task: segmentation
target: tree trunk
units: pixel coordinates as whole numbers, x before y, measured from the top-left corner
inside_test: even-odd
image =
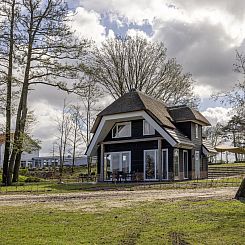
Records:
[[[7,182],[9,186],[10,185],[12,184],[12,175],[15,163],[16,156],[19,150],[20,152],[20,158],[22,153],[23,139],[25,127],[27,114],[27,101],[29,82],[29,75],[31,63],[32,49],[32,44],[30,40],[30,42],[28,48],[27,62],[25,70],[24,82],[23,83],[20,101],[19,103],[16,121],[16,125],[13,145],[14,145],[9,164],[9,169]],[[19,171],[16,166],[16,171]],[[17,173],[14,174],[17,175]],[[30,39],[31,40],[31,36]]]
[[[73,147],[73,154],[72,169],[72,175],[74,172],[75,161],[76,153],[76,146],[77,134],[78,120],[78,116],[76,113],[75,124],[74,138]]]
[[[235,199],[239,200],[241,198],[245,198],[245,179],[244,177],[243,181],[242,181],[240,186],[235,196]]]
[[[9,161],[11,146],[11,108],[12,88],[12,83],[13,63],[14,42],[14,32],[15,12],[15,0],[13,0],[12,4],[11,13],[10,34],[9,45],[10,43],[9,50],[8,65],[7,86],[6,107],[6,114],[5,143],[4,158],[3,162],[3,166],[2,183],[7,184],[8,173],[9,169]]]
[[[15,130],[14,137],[13,147],[9,162],[9,166],[7,178],[6,182],[8,186],[12,184],[12,176],[14,165],[15,159],[18,151],[17,147],[19,138],[19,122],[21,118],[21,114],[22,102],[23,97],[21,93],[21,96],[18,108],[16,120],[16,126]]]
[[[16,156],[15,164],[14,167],[13,178],[12,182],[18,182],[19,176],[19,171],[21,160],[21,156],[22,152],[18,152]]]

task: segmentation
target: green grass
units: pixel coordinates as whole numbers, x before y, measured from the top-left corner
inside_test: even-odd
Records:
[[[211,164],[208,166],[213,167],[234,167],[241,166],[245,166],[245,162],[241,163],[229,163],[215,164]]]
[[[12,244],[33,245],[55,244],[59,245],[94,244],[148,244],[245,244],[245,204],[235,200],[223,201],[215,200],[197,201],[183,201],[149,202],[137,204],[128,207],[107,209],[98,211],[85,211],[77,209],[72,210],[63,210],[59,207],[42,204],[35,204],[24,206],[13,206],[1,207],[0,212],[0,244],[8,245]]]

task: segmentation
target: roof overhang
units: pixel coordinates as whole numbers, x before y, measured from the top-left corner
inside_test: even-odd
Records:
[[[204,146],[206,145],[202,145],[202,151],[205,156],[214,156],[218,154],[218,153],[215,149],[213,150],[209,150]]]
[[[91,142],[88,147],[86,153],[87,156],[95,156],[97,153],[98,146],[104,139],[110,131],[113,126],[116,122],[131,120],[143,119],[147,120],[150,125],[165,139],[173,146],[176,147],[178,143],[175,139],[150,116],[146,111],[142,110],[143,111],[130,112],[111,115],[107,115],[102,117],[99,123],[92,139]]]

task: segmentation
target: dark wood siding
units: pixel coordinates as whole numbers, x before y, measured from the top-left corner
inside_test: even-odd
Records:
[[[137,139],[144,138],[159,137],[161,136],[156,130],[154,135],[143,135],[143,119],[140,120],[132,120],[131,123],[131,137],[116,138],[112,138],[112,129],[110,131],[106,137],[105,138],[104,142],[109,141],[117,141],[129,139]],[[115,126],[111,127],[113,128]]]
[[[191,139],[192,126],[191,128],[191,126],[192,122],[183,122],[179,123],[176,123],[175,126],[185,135],[190,139]]]

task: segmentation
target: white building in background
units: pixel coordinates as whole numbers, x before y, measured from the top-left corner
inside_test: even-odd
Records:
[[[32,161],[27,161],[21,160],[21,167],[32,168],[41,168],[59,166],[60,164],[60,160],[59,156],[51,156],[41,157],[37,156],[39,157],[34,157],[30,160]],[[76,157],[75,160],[74,165],[77,166],[86,166],[87,164],[87,158],[86,156],[82,156],[80,157]],[[66,158],[65,156],[64,166],[72,166],[73,162],[73,160],[71,156],[67,156]]]
[[[21,162],[31,163],[33,158],[38,157],[39,157],[39,155],[40,147],[33,147],[33,149],[27,152],[23,151],[25,152],[22,153]],[[3,166],[4,157],[5,141],[5,135],[1,134],[0,135],[0,168],[4,167]]]
[[[40,147],[36,142],[29,138],[28,142],[29,148],[28,152],[26,151],[23,152],[21,158],[21,167],[24,168],[42,168],[54,166],[59,166],[60,164],[60,160],[59,156],[52,156],[40,157],[39,152],[41,148]],[[3,166],[4,155],[5,141],[5,136],[4,134],[0,134],[0,168],[4,167]],[[77,157],[76,156],[74,165],[77,166],[83,166],[87,165],[87,156],[83,155],[84,156]],[[65,157],[64,166],[72,166],[73,162],[73,161],[72,157],[68,155],[68,156]]]

